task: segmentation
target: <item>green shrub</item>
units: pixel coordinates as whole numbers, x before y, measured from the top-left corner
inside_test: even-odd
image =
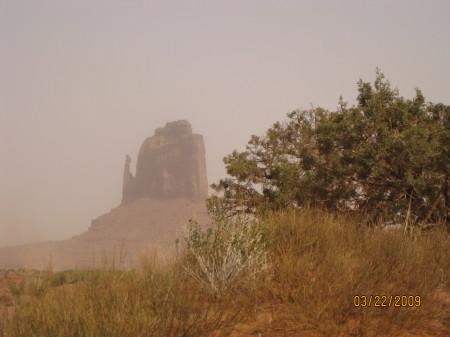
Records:
[[[252,285],[260,274],[269,267],[269,261],[267,251],[267,238],[263,227],[260,222],[241,215],[232,218],[216,217],[214,224],[203,230],[196,222],[190,221],[185,230],[185,240],[187,244],[187,254],[192,263],[187,264],[186,271],[206,289],[219,297],[239,281],[240,285]]]

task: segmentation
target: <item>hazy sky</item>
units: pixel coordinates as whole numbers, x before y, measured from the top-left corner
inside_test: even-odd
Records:
[[[356,84],[359,78],[372,82],[378,66],[404,97],[412,98],[415,86],[421,88],[428,101],[450,104],[450,1],[362,1],[262,1],[217,1],[11,0],[0,1],[0,246],[66,238],[87,230],[92,220],[120,204],[124,160],[127,153],[131,155],[134,170],[138,150],[143,140],[168,121],[188,118],[195,132],[204,135],[209,183],[215,182],[226,174],[221,159],[234,149],[243,150],[251,134],[261,135],[273,122],[285,119],[286,113],[313,105],[334,109],[340,95],[353,104],[357,95]]]

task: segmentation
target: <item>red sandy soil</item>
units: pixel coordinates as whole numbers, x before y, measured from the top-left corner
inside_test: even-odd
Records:
[[[9,289],[12,285],[17,284],[23,280],[23,273],[15,271],[0,271],[0,295],[3,293],[8,292]]]

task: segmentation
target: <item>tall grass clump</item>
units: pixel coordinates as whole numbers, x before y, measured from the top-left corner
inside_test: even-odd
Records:
[[[450,306],[442,295],[444,290],[449,291],[450,271],[450,242],[448,234],[438,232],[413,238],[402,232],[389,232],[360,225],[360,221],[319,210],[305,209],[301,211],[291,211],[269,214],[265,219],[270,239],[270,257],[273,262],[273,283],[268,287],[272,297],[280,301],[282,309],[279,318],[280,325],[295,327],[296,331],[313,330],[326,336],[330,335],[377,336],[395,334],[396,329],[414,329],[429,324],[449,329]],[[382,295],[409,295],[421,297],[421,307],[372,307],[355,306],[354,300],[357,295],[371,296]]]
[[[191,220],[185,231],[186,250],[188,262],[185,270],[204,288],[215,296],[220,297],[236,285],[243,286],[255,286],[259,276],[268,269],[269,263],[267,242],[267,236],[261,222],[241,215],[232,217],[220,216],[215,217],[214,224],[204,229],[195,222]]]

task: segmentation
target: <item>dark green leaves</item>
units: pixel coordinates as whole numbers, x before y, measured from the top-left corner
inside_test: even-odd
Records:
[[[321,108],[294,111],[288,114],[288,119],[285,123],[276,122],[262,137],[252,136],[244,152],[235,151],[224,159],[229,177],[212,186],[219,193],[214,198],[221,198],[231,206],[238,205],[250,212],[268,209],[276,209],[312,205],[347,212],[363,213],[369,221],[386,220],[404,221],[410,207],[411,219],[417,221],[449,222],[449,202],[450,107],[442,104],[425,103],[425,99],[420,90],[416,89],[416,95],[411,101],[401,97],[396,89],[392,89],[382,73],[378,69],[374,85],[359,80],[357,105],[350,107],[340,98],[338,111],[328,111]]]

